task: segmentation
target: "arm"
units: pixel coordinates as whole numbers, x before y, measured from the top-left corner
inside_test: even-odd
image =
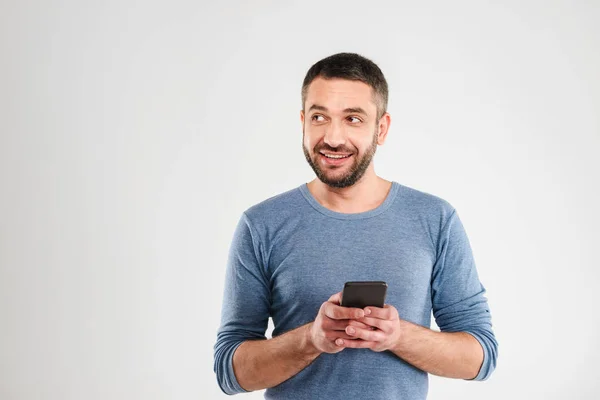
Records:
[[[477,376],[483,361],[483,349],[477,340],[469,334],[464,332],[439,332],[402,320],[400,324],[400,339],[391,351],[403,360],[422,370],[435,375],[452,378],[473,379]]]
[[[295,375],[302,370],[322,353],[310,341],[310,323],[268,340],[251,340],[243,342],[236,350],[233,357],[233,368],[239,384],[246,392],[275,386]]]
[[[230,395],[247,391],[239,383],[234,372],[234,355],[244,342],[249,341],[257,343],[266,341],[265,333],[268,325],[270,302],[269,280],[263,267],[262,256],[262,250],[257,233],[244,212],[237,224],[230,247],[227,261],[223,299],[221,314],[221,323],[217,333],[217,339],[214,348],[214,369],[219,386],[223,392]]]
[[[437,249],[438,253],[436,262],[433,268],[431,287],[433,314],[437,324],[444,335],[457,332],[462,332],[463,337],[470,340],[474,338],[481,346],[469,345],[470,352],[465,355],[470,360],[478,360],[482,353],[482,363],[476,363],[478,372],[472,379],[477,380],[486,380],[495,369],[498,352],[498,344],[492,329],[491,313],[485,296],[486,290],[479,279],[471,247],[466,232],[455,209],[440,232]],[[458,360],[455,364],[457,369],[462,369]]]

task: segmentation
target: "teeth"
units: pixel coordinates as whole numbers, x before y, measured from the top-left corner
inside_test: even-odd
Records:
[[[345,156],[339,155],[332,155],[322,154],[325,156],[329,158],[330,158],[338,159],[347,157],[350,155]]]

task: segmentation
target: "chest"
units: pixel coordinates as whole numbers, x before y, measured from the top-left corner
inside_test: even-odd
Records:
[[[340,226],[330,225],[318,230],[306,230],[300,229],[280,242],[271,255],[269,266],[271,281],[271,312],[276,330],[287,330],[314,319],[321,304],[334,294],[341,291],[346,281],[359,281],[378,280],[387,282],[388,288],[386,303],[395,306],[404,319],[421,320],[425,310],[430,310],[430,280],[435,257],[430,240],[412,232],[405,232],[395,227],[370,226],[363,223],[359,232],[346,224],[342,230]]]

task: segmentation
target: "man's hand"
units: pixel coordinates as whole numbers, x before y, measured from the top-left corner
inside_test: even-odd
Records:
[[[368,348],[374,351],[379,352],[387,350],[394,350],[398,345],[401,335],[401,322],[396,308],[387,304],[383,308],[375,307],[364,307],[365,316],[357,318],[353,321],[349,322],[345,332],[351,340],[342,339],[341,347],[346,348]]]
[[[359,308],[354,308],[342,307],[339,305],[341,300],[341,291],[330,297],[327,301],[322,304],[315,320],[310,326],[309,335],[309,340],[316,349],[322,352],[329,353],[337,353],[346,348],[341,344],[355,341],[356,337],[347,333],[347,328],[351,322],[356,329],[368,330],[369,326],[359,321],[364,315],[364,310]]]

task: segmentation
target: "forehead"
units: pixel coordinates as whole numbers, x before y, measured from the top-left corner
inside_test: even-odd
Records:
[[[342,110],[348,108],[361,107],[368,112],[376,113],[376,105],[374,102],[373,89],[364,82],[358,81],[334,78],[335,79],[325,79],[321,77],[317,77],[309,86],[307,91],[305,106],[307,110],[311,105],[316,104],[326,107],[331,110]]]

